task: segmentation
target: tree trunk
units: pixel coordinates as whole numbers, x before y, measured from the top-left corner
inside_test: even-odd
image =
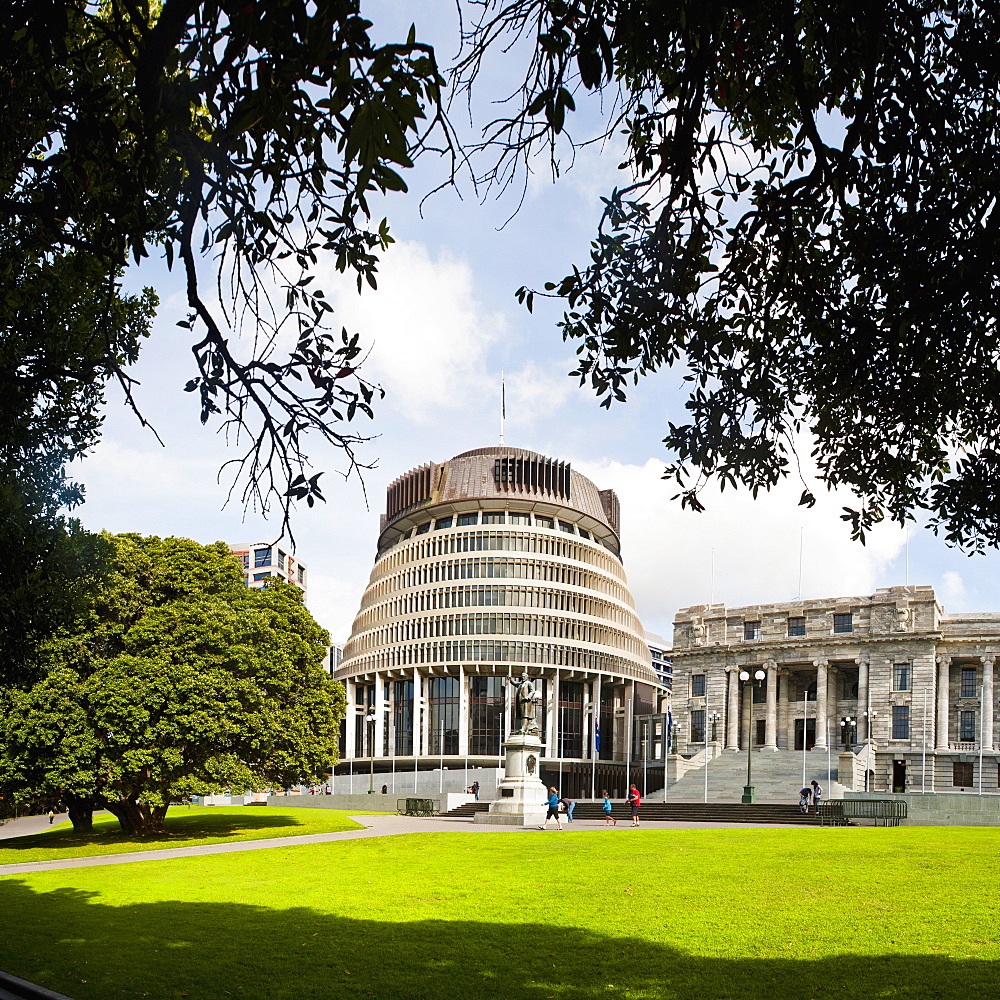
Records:
[[[88,796],[63,795],[62,800],[66,806],[75,834],[90,834],[93,829],[93,821],[94,801]]]
[[[165,833],[164,820],[168,806],[151,807],[134,799],[125,799],[116,801],[107,801],[107,809],[118,818],[122,831],[131,837],[143,837]]]

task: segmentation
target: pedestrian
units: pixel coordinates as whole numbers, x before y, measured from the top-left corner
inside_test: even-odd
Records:
[[[573,822],[573,812],[576,803],[572,800],[564,796],[565,797],[560,798],[560,802],[565,808],[568,822]]]
[[[808,786],[801,788],[799,794],[799,804],[800,812],[804,814],[808,813],[812,793],[812,789]]]
[[[549,819],[555,818],[557,831],[562,829],[559,812],[559,794],[554,786],[549,788],[549,792],[546,803],[547,805],[547,812],[545,820],[543,824],[539,829],[546,829]]]
[[[388,793],[388,788],[387,784],[383,784],[381,788],[381,794],[384,794],[383,795]]]
[[[608,826],[609,824],[616,826],[618,821],[612,815],[612,803],[607,790],[602,790],[603,800],[603,808],[605,815],[605,821],[604,826]]]
[[[635,784],[631,784],[627,800],[630,806],[633,827],[639,827],[639,811],[641,803],[641,796]]]
[[[480,784],[478,780],[473,782],[471,786],[471,791],[474,796],[476,801],[479,801]]]
[[[811,780],[812,794],[812,802],[814,807],[814,811],[818,813],[818,807],[822,797],[823,791],[817,780]]]
[[[54,811],[50,809],[49,814],[48,812],[49,825],[52,825],[55,817]]]

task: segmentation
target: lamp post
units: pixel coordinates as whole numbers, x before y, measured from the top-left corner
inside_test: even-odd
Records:
[[[714,710],[709,717],[711,724],[711,742],[714,743],[717,741],[717,725],[721,718],[721,714]]]
[[[847,716],[840,721],[840,725],[842,729],[842,746],[849,747],[853,745],[853,734],[856,721],[855,717]]]
[[[751,697],[749,716],[749,722],[747,736],[747,782],[741,800],[742,804],[753,804],[755,800],[755,791],[752,780],[753,714],[752,687],[748,690],[748,683],[752,680],[749,671],[741,670],[739,674],[739,679],[744,685],[744,698]],[[753,674],[753,681],[756,686],[765,679],[766,675],[763,669],[758,668]]]
[[[369,748],[370,758],[370,773],[369,794],[374,794],[373,779],[374,741],[374,724],[376,719],[376,715],[373,707],[364,718],[368,727]]]
[[[706,755],[704,773],[704,802],[707,803],[708,799],[708,768],[710,757],[709,746],[707,742],[705,749]],[[721,717],[719,712],[713,711],[709,717],[711,724],[711,741],[713,745],[716,741],[717,729],[717,723]]]

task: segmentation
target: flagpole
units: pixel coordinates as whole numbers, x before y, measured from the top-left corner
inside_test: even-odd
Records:
[[[500,428],[500,436],[499,443],[501,447],[504,446],[504,433],[505,411],[505,385],[504,370],[501,370],[501,405]]]

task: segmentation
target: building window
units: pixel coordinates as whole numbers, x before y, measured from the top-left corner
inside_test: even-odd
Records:
[[[758,620],[744,622],[744,640],[759,640],[761,637],[761,622]]]
[[[581,538],[588,539],[591,537],[589,532],[582,528],[577,530]]]
[[[271,577],[271,574],[268,572],[264,572],[260,573],[257,573],[253,575],[254,582],[261,582]]]
[[[249,568],[249,553],[242,553],[240,556],[242,565],[244,569]]]
[[[953,787],[972,787],[973,783],[973,764],[970,762],[962,763],[956,761],[953,765]]]
[[[554,529],[554,522],[553,518],[535,515],[535,526],[550,529]]]
[[[417,527],[415,531],[415,535],[421,535],[428,532],[431,526],[431,522],[425,522]]]
[[[806,620],[804,616],[792,616],[787,619],[787,635],[790,637],[802,637],[806,635]]]
[[[463,526],[476,525],[478,522],[478,512],[472,513],[460,514],[457,519],[457,526]]]
[[[558,755],[562,758],[583,758],[584,706],[584,685],[580,682],[563,681],[559,684],[558,721]]]
[[[909,663],[901,663],[893,665],[893,691],[907,691],[911,690],[911,672]]]
[[[691,677],[691,697],[704,697],[706,692],[706,674],[693,674]]]
[[[440,518],[435,521],[435,529],[438,530],[451,528],[453,524],[453,517],[449,516]]]
[[[460,709],[459,682],[458,677],[436,677],[428,679],[428,707],[429,711],[428,730],[429,753],[435,755],[447,754],[454,755],[459,753],[459,713]]]
[[[564,532],[572,534],[575,533],[575,528],[571,523],[560,520],[559,522],[559,529]]]
[[[496,756],[500,754],[502,724],[504,707],[504,677],[470,677],[470,753]]]
[[[959,740],[963,742],[970,742],[976,739],[976,711],[960,711],[960,717]]]
[[[504,522],[505,516],[503,512],[484,512],[482,515],[482,524],[503,524]]]
[[[530,524],[530,515],[525,513],[513,512],[509,512],[508,516],[510,524]]]
[[[974,667],[963,667],[961,670],[961,677],[960,696],[964,698],[976,697],[977,693],[977,669]]]
[[[299,585],[304,585],[305,577],[305,571],[304,567],[300,566],[297,569],[297,577]]]
[[[277,557],[277,566],[280,571],[285,569],[286,554],[280,550],[278,550]]]
[[[892,739],[909,739],[910,734],[909,729],[909,706],[892,706]]]
[[[852,613],[841,613],[839,614],[834,614],[834,633],[853,633],[853,617]]]
[[[260,567],[270,565],[272,560],[270,547],[267,547],[254,550],[254,563],[255,567]]]
[[[700,743],[705,742],[705,724],[706,714],[704,710],[698,710],[690,712],[690,741],[694,743]]]

